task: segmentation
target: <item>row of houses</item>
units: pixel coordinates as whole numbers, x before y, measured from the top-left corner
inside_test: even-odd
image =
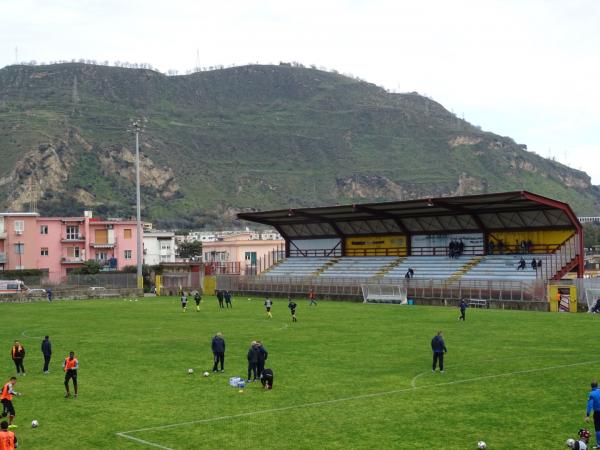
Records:
[[[10,212],[0,213],[0,270],[38,269],[46,272],[51,280],[58,281],[89,260],[97,261],[103,271],[121,270],[125,267],[135,265],[137,260],[137,229],[135,221],[117,218],[105,219],[94,217],[92,211],[86,211],[80,217],[44,217],[34,212]],[[253,267],[273,260],[274,254],[282,250],[284,242],[276,232],[201,232],[211,238],[203,240],[203,260],[211,265],[212,269],[224,273],[244,273],[246,267]],[[190,237],[180,237],[169,231],[157,231],[144,226],[143,237],[143,259],[145,264],[152,265],[177,262],[177,244],[181,239],[190,241]],[[193,238],[201,237],[192,234],[192,240],[202,240]]]

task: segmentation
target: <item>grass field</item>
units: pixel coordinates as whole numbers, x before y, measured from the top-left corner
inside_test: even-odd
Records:
[[[575,315],[491,310],[468,310],[466,323],[457,322],[458,310],[448,308],[385,306],[321,301],[316,308],[299,301],[298,322],[292,325],[285,301],[275,301],[273,320],[265,319],[261,300],[234,299],[234,310],[219,310],[213,297],[204,299],[199,313],[193,306],[183,315],[176,298],[152,298],[136,302],[113,300],[18,304],[0,304],[0,337],[5,356],[0,361],[0,373],[5,379],[14,374],[9,348],[14,339],[21,339],[28,352],[25,363],[28,373],[16,386],[25,396],[16,399],[18,433],[23,449],[151,448],[194,449],[471,449],[483,438],[491,449],[527,449],[558,448],[582,426],[590,380],[600,375],[600,356],[596,354],[597,318],[586,314]],[[228,385],[229,376],[246,374],[245,354],[252,339],[262,339],[270,354],[266,365],[275,371],[275,388],[264,392],[259,384],[250,384],[242,395]],[[80,397],[64,400],[60,360],[73,348],[80,360]],[[215,331],[223,331],[227,342],[226,373],[203,378],[201,373],[211,367],[210,340]],[[448,349],[445,374],[431,373],[429,342],[437,329],[443,329]],[[41,337],[49,333],[55,350],[50,375],[42,375]],[[28,427],[32,419],[40,420],[39,429]],[[187,375],[187,368],[195,368],[195,374]]]

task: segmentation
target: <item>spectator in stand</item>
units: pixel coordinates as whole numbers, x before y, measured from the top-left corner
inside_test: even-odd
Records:
[[[500,254],[504,254],[505,245],[503,240],[499,240],[498,243],[497,247]]]
[[[520,270],[525,270],[526,266],[526,263],[524,259],[522,257],[519,262],[517,267],[517,271]]]
[[[495,245],[493,241],[489,241],[488,246],[488,254],[490,255],[494,255]]]
[[[537,263],[537,267],[541,272],[542,266],[542,259],[538,259]]]
[[[526,245],[526,247],[527,253],[531,253],[533,248],[533,242],[531,240],[527,240]]]
[[[462,256],[464,251],[464,244],[462,240],[460,240],[460,242],[458,244],[458,250],[459,256]]]
[[[531,262],[531,268],[535,271],[537,271],[537,262],[535,258],[533,258]]]

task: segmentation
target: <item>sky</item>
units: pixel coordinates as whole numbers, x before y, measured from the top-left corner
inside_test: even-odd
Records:
[[[229,0],[220,2],[199,0],[0,0],[0,67],[23,61],[47,62],[60,60],[83,59],[151,64],[162,71],[175,70],[184,73],[199,64],[204,67],[296,61],[306,65],[314,64],[347,73],[397,92],[419,92],[439,102],[457,115],[486,130],[510,137],[530,150],[587,172],[594,184],[600,184],[600,1],[596,0],[299,0]]]

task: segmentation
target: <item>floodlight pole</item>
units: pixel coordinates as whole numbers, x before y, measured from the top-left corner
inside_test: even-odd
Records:
[[[143,281],[142,252],[143,254],[142,245],[142,234],[141,211],[141,201],[140,178],[140,164],[139,141],[139,135],[141,127],[137,120],[133,124],[135,132],[136,152],[135,158],[136,164],[136,215],[137,237],[137,285],[138,289],[143,289]]]

